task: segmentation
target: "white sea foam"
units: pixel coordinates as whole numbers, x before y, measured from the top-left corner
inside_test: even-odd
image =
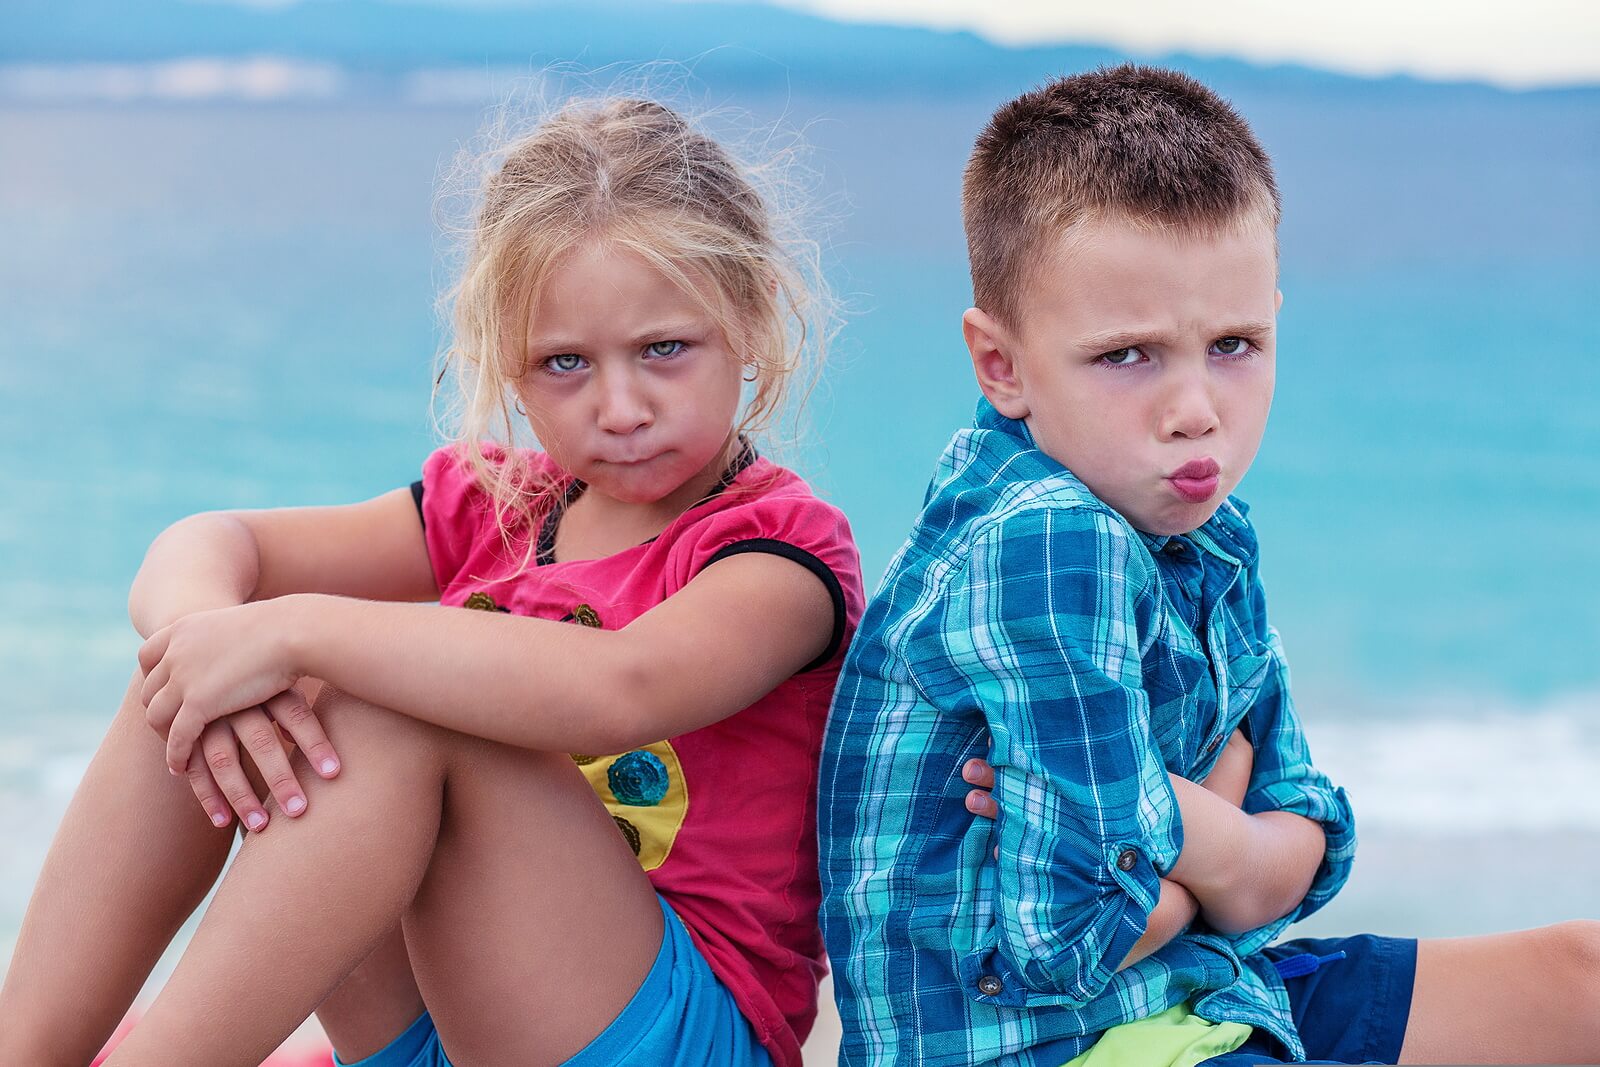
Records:
[[[406,103],[423,106],[485,105],[502,101],[514,90],[527,93],[538,81],[537,73],[524,68],[504,66],[478,68],[430,68],[413,71],[403,77],[399,94]]]
[[[1454,715],[1432,703],[1411,717],[1366,715],[1345,720],[1320,717],[1306,728],[1315,762],[1349,792],[1359,824],[1456,837],[1503,831],[1600,830],[1600,693],[1571,694],[1530,709],[1501,708]],[[1482,707],[1481,699],[1462,705]]]
[[[0,99],[39,103],[123,103],[143,101],[197,102],[212,101],[253,102],[331,100],[345,94],[349,77],[335,64],[266,56],[235,59],[196,57],[160,62],[130,63],[0,64]]]

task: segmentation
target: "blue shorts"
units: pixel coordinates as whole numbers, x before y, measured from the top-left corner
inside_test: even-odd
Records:
[[[1321,957],[1343,951],[1347,958],[1326,962],[1307,975],[1285,979],[1294,1020],[1306,1050],[1307,1060],[1293,1060],[1279,1041],[1257,1027],[1250,1039],[1236,1051],[1205,1060],[1200,1067],[1251,1067],[1262,1064],[1308,1063],[1325,1064],[1397,1064],[1408,1021],[1415,978],[1417,941],[1359,934],[1345,938],[1293,940],[1266,948],[1263,955],[1274,961],[1306,952]]]
[[[665,900],[661,900],[665,927],[661,950],[642,984],[616,1020],[567,1062],[563,1067],[772,1067],[771,1058],[742,1014],[730,991],[717,979],[680,920]],[[378,1053],[349,1065],[334,1057],[337,1067],[451,1067],[429,1014],[424,1013],[403,1033]]]

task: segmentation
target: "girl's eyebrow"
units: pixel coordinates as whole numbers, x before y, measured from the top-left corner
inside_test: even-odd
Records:
[[[638,347],[651,343],[670,340],[680,340],[686,337],[699,337],[705,330],[704,324],[689,320],[675,320],[655,326],[636,335],[631,342],[633,346]]]
[[[1166,331],[1153,327],[1148,329],[1132,328],[1118,328],[1086,335],[1076,341],[1079,348],[1100,352],[1113,351],[1143,343],[1169,344],[1171,339]],[[1240,336],[1248,338],[1258,338],[1271,335],[1275,327],[1271,321],[1244,321],[1213,332],[1214,337],[1225,337]]]
[[[627,343],[630,347],[642,347],[653,342],[697,337],[705,332],[705,324],[690,320],[681,320],[652,326],[629,339]],[[526,349],[531,352],[562,353],[568,352],[581,353],[594,346],[586,342],[560,337],[534,337],[527,340]]]

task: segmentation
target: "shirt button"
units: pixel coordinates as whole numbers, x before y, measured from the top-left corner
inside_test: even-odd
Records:
[[[977,987],[980,993],[986,996],[996,996],[1003,992],[1004,988],[1003,982],[999,977],[992,975],[985,975],[978,980]]]
[[[1185,542],[1175,538],[1168,541],[1165,547],[1165,551],[1169,554],[1176,555],[1180,555],[1184,552],[1185,546]]]
[[[1138,859],[1138,854],[1135,850],[1130,848],[1122,851],[1118,857],[1117,862],[1118,868],[1125,872],[1130,871],[1136,866]]]

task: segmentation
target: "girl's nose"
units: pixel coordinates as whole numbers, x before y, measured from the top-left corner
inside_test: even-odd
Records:
[[[653,410],[648,398],[638,382],[634,381],[631,375],[620,373],[611,376],[601,383],[602,392],[597,420],[600,429],[608,433],[626,434],[649,425],[653,419]]]

